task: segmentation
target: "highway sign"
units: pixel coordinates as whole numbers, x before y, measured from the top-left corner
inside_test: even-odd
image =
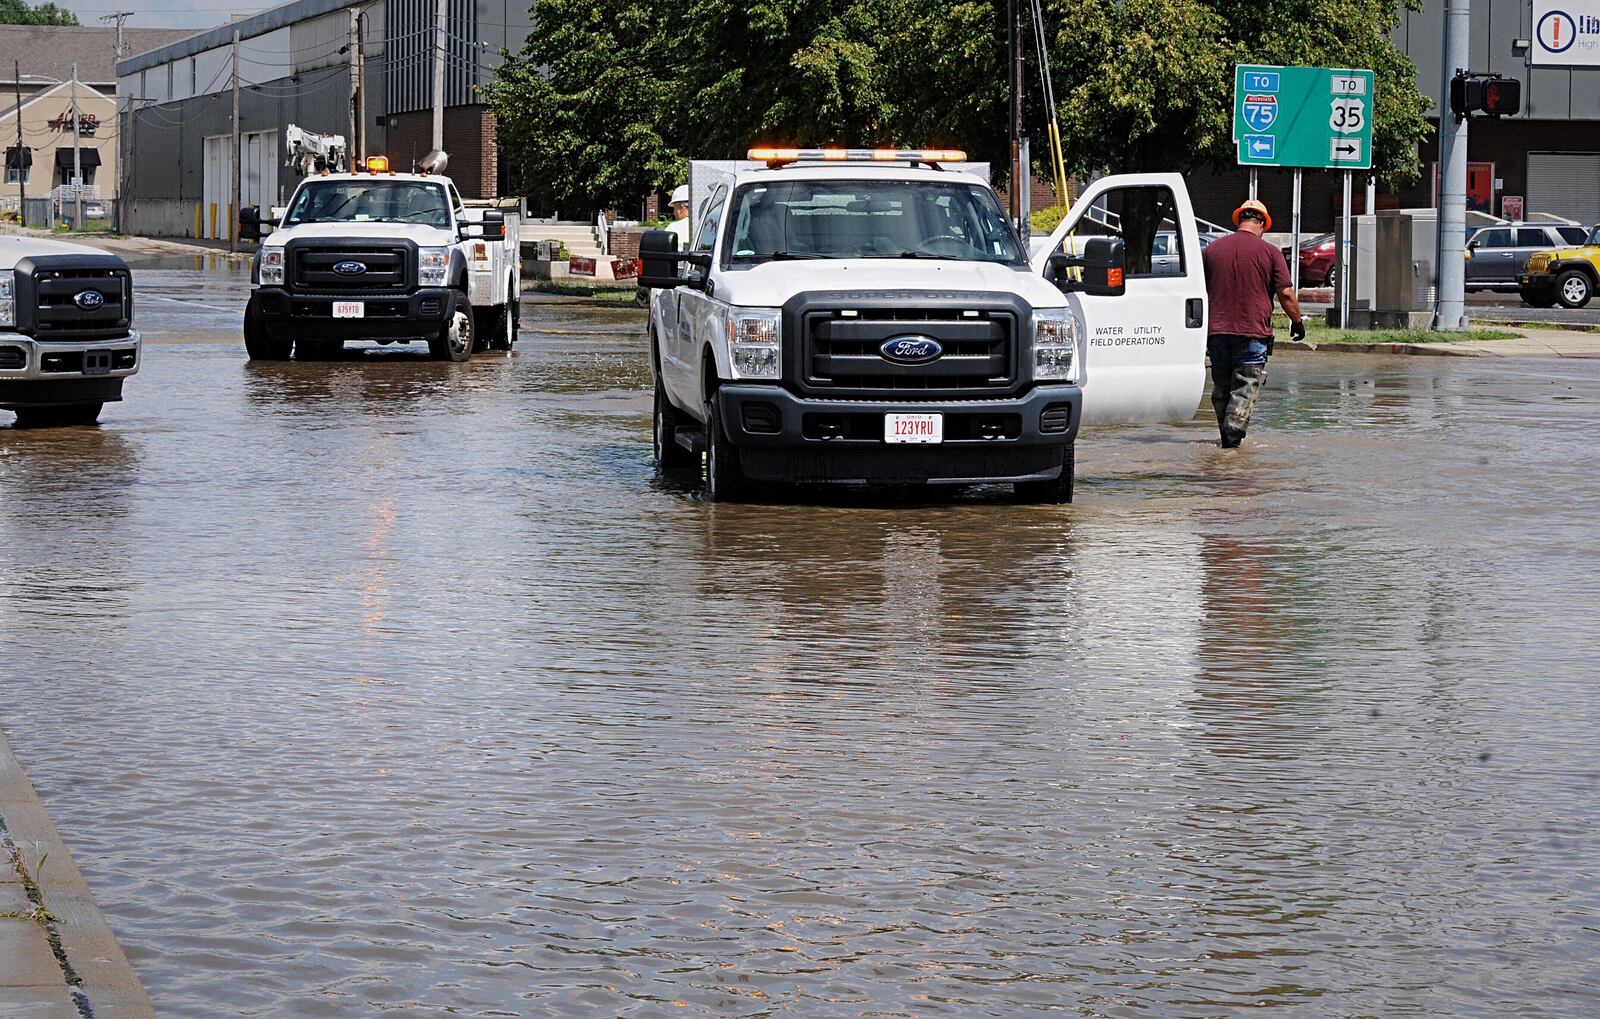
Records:
[[[1237,65],[1236,69],[1233,131],[1240,165],[1358,170],[1370,168],[1373,109],[1373,74],[1370,70]]]

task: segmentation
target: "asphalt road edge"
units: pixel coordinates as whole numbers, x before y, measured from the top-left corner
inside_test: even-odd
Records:
[[[62,1015],[59,1005],[68,1007],[83,1019],[156,1019],[154,1007],[32,785],[0,731],[0,891],[9,893],[0,911],[42,910],[42,918],[0,917],[5,929],[0,941],[0,1015]],[[13,853],[21,857],[22,871],[13,859]]]

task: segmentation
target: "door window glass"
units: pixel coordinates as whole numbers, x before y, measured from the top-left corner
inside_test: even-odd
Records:
[[[1535,248],[1551,246],[1552,242],[1543,228],[1519,228],[1516,232],[1517,239],[1516,247],[1531,247]]]
[[[1125,241],[1126,275],[1130,277],[1149,276],[1185,276],[1189,271],[1188,255],[1175,217],[1176,199],[1171,189],[1164,185],[1142,185],[1114,188],[1101,194],[1089,207],[1082,209],[1071,236],[1063,242],[1063,250],[1075,246],[1068,254],[1081,253],[1083,239],[1095,236],[1121,237]]]
[[[692,250],[707,251],[713,247],[725,202],[727,198],[727,186],[723,185],[717,189],[703,211],[699,230]]]
[[[1584,229],[1580,227],[1558,227],[1557,230],[1564,242],[1569,244],[1580,245],[1584,243],[1586,238],[1586,233]]]
[[[1474,238],[1478,247],[1485,248],[1502,248],[1511,246],[1511,231],[1507,229],[1487,229],[1479,232]]]

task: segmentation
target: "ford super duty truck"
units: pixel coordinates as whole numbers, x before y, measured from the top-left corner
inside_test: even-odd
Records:
[[[665,230],[642,238],[639,285],[652,291],[648,338],[654,382],[654,453],[661,470],[703,473],[712,500],[739,499],[761,483],[934,484],[1010,483],[1025,501],[1067,502],[1073,497],[1076,440],[1081,424],[1191,419],[1204,382],[1205,298],[1197,225],[1179,174],[1112,175],[1089,186],[1055,234],[1032,249],[1010,224],[986,178],[947,167],[966,158],[958,151],[762,149],[721,171],[696,211],[687,251]],[[1168,235],[1178,257],[1155,267],[1151,254],[1157,233]]]
[[[80,425],[96,422],[105,402],[121,401],[124,380],[140,370],[141,337],[133,325],[133,296],[130,270],[119,257],[94,248],[42,238],[9,236],[0,238],[0,409],[12,411],[21,426]]]
[[[258,210],[243,210],[240,236],[261,239],[252,273],[254,286],[243,321],[245,346],[251,360],[322,359],[338,355],[347,341],[374,341],[380,344],[424,342],[438,360],[465,361],[480,349],[510,350],[518,332],[520,277],[516,212],[466,204],[448,176],[388,171],[385,159],[372,157],[365,172],[323,174],[305,179],[284,207],[263,224]]]

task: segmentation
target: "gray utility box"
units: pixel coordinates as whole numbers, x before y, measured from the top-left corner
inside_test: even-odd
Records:
[[[1355,243],[1351,252],[1352,264],[1346,276],[1355,282],[1350,304],[1350,329],[1426,328],[1431,318],[1435,289],[1436,210],[1429,209],[1379,211],[1376,215],[1353,217]],[[1329,315],[1330,325],[1337,317],[1338,300]]]

